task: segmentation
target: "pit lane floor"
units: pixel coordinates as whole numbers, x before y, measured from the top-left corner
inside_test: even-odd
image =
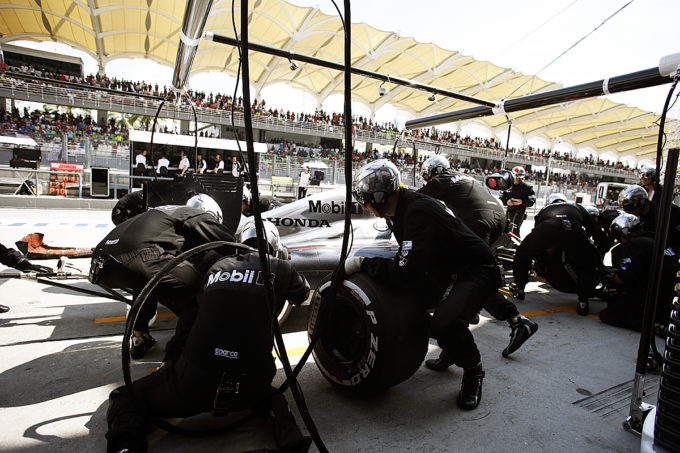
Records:
[[[352,397],[330,386],[310,358],[299,378],[310,411],[330,452],[410,451],[415,452],[466,451],[470,452],[543,451],[586,452],[639,451],[639,440],[620,427],[628,412],[639,334],[604,325],[595,316],[579,317],[574,312],[575,296],[559,293],[542,284],[530,283],[525,302],[518,302],[519,310],[533,316],[540,326],[537,334],[508,359],[500,356],[510,334],[506,324],[484,317],[474,330],[486,372],[483,399],[477,411],[461,412],[455,402],[462,372],[454,367],[440,374],[421,367],[413,377],[383,394],[372,397]],[[12,309],[0,316],[0,452],[82,452],[105,451],[106,414],[108,393],[123,383],[120,358],[125,304],[23,280],[0,280],[0,301]],[[92,247],[112,228],[109,211],[13,209],[0,207],[0,241],[8,247],[29,232],[41,231],[49,245]],[[151,452],[236,452],[274,445],[266,424],[256,419],[227,433],[200,439],[185,438],[153,428],[149,436]],[[159,364],[164,344],[171,334],[175,318],[161,317],[153,328],[158,344],[144,360],[133,363],[133,376],[141,377]],[[285,340],[292,362],[296,364],[306,345],[306,309],[302,307],[284,324]],[[659,375],[646,376],[646,401],[655,404]],[[605,304],[591,300],[591,313],[597,314]],[[432,342],[427,357],[436,357],[440,349]],[[67,283],[94,289],[87,281],[79,280]],[[532,229],[532,221],[525,222],[521,231],[525,235]],[[82,269],[89,268],[89,259],[75,260]],[[215,421],[203,417],[193,422],[204,425]],[[275,382],[283,382],[283,373],[280,369]],[[42,263],[54,266],[56,261]]]

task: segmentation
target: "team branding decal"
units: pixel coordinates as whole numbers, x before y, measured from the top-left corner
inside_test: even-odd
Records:
[[[293,218],[287,217],[283,218],[270,217],[265,219],[272,222],[277,227],[281,226],[288,227],[308,227],[312,228],[319,227],[330,227],[328,220],[322,219]]]
[[[216,346],[214,353],[215,356],[227,358],[232,359],[238,359],[238,355],[239,355],[238,351],[233,351],[225,349],[217,348]]]
[[[218,282],[239,282],[249,284],[254,284],[260,286],[264,286],[264,280],[262,277],[262,272],[259,270],[253,270],[249,269],[244,271],[235,270],[229,271],[218,271],[208,276],[208,280],[206,284],[206,287]],[[273,274],[271,278],[276,278]]]
[[[323,203],[319,200],[309,200],[309,212],[313,213],[336,214],[345,214],[345,201],[338,203],[334,201]],[[359,203],[352,201],[351,204],[351,213],[360,215],[363,214],[363,209]]]
[[[114,240],[109,240],[105,241],[105,245],[113,245],[119,242],[119,239],[112,239]]]

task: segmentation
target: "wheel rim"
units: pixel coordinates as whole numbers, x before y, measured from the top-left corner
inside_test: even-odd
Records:
[[[359,308],[360,302],[345,291],[338,294],[334,302],[326,307],[323,315],[325,319],[324,325],[329,327],[320,332],[319,343],[327,353],[343,363],[353,363],[361,360],[365,352],[365,345],[370,339],[370,332],[367,326],[365,315]]]

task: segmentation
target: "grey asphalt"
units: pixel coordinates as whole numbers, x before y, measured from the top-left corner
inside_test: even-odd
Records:
[[[380,395],[355,397],[330,386],[310,358],[299,378],[309,410],[328,449],[333,452],[409,451],[414,452],[466,451],[470,452],[545,451],[582,452],[639,452],[639,439],[623,430],[621,425],[628,413],[639,334],[604,325],[595,316],[580,317],[574,313],[575,295],[561,294],[541,283],[530,283],[525,302],[518,302],[519,311],[531,315],[540,326],[536,335],[508,359],[501,356],[510,332],[505,323],[484,318],[474,331],[486,372],[482,402],[477,410],[464,413],[454,404],[462,373],[458,368],[439,373],[421,367],[410,379]],[[125,304],[24,280],[0,279],[0,301],[12,309],[0,316],[0,452],[82,452],[105,451],[107,394],[122,383],[121,345],[124,322],[110,318],[125,316]],[[92,247],[112,228],[109,210],[18,209],[0,206],[0,241],[8,247],[27,233],[42,231],[49,245]],[[234,452],[274,446],[266,424],[256,419],[226,433],[206,438],[185,438],[153,428],[149,435],[151,452]],[[297,309],[284,327],[286,346],[295,364],[306,345],[306,310]],[[147,358],[133,364],[133,375],[139,377],[158,365],[163,349],[157,346]],[[167,317],[157,320],[154,335],[161,345],[170,337],[175,318]],[[647,375],[645,401],[655,403],[659,375]],[[182,423],[205,426],[225,422],[204,416]],[[596,315],[605,303],[592,300],[590,312]],[[63,283],[96,289],[82,279]],[[439,351],[433,342],[427,357],[436,357]],[[75,264],[87,270],[89,259],[80,259]],[[523,235],[532,229],[530,220],[523,227]],[[283,373],[280,369],[275,382],[283,382]]]

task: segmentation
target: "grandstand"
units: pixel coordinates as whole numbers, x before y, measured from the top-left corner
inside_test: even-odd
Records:
[[[8,54],[5,76],[0,82],[0,100],[35,102],[63,110],[83,109],[82,122],[77,115],[67,120],[77,124],[21,125],[3,123],[4,133],[24,134],[36,139],[43,152],[43,165],[55,160],[107,167],[129,174],[131,155],[130,131],[147,131],[161,101],[166,100],[159,117],[175,125],[158,131],[190,136],[196,133],[225,139],[244,138],[242,100],[225,93],[208,93],[189,90],[177,100],[175,92],[153,80],[131,81],[107,77],[103,70],[106,62],[121,56],[142,56],[172,66],[175,52],[167,50],[167,44],[178,36],[172,32],[170,41],[116,40],[121,32],[111,20],[118,8],[98,12],[97,26],[90,30],[94,40],[85,39],[78,47],[96,57],[101,69],[97,74],[83,75],[81,59],[42,54],[6,44],[32,30],[36,36],[53,35],[53,40],[75,44],[78,30],[61,23],[56,31],[42,23],[27,21],[21,32],[9,23],[3,38]],[[459,128],[401,131],[392,124],[377,124],[372,117],[355,116],[351,121],[357,163],[391,149],[403,131],[406,140],[397,144],[398,160],[409,163],[416,147],[422,158],[433,152],[443,152],[462,167],[477,172],[523,164],[537,182],[553,181],[562,185],[593,186],[600,180],[628,182],[638,180],[634,166],[651,155],[655,130],[653,114],[600,99],[531,111],[513,116],[512,130],[527,139],[540,136],[552,141],[561,136],[575,151],[565,152],[523,145],[521,149],[506,149],[505,139],[462,136]],[[418,66],[413,78],[421,84],[447,85],[482,98],[497,99],[514,93],[518,85],[525,86],[524,93],[549,91],[561,86],[434,46],[384,32],[364,24],[362,35],[353,37],[368,51],[358,60],[368,69],[388,63],[395,68]],[[326,158],[331,169],[342,156],[346,122],[340,112],[299,112],[273,107],[260,98],[252,106],[256,141],[269,145],[261,175],[293,176],[305,158]],[[287,49],[321,48],[322,42],[315,36],[310,43],[302,39],[307,32],[324,30],[339,40],[337,18],[325,15],[317,9],[296,7],[287,3],[268,0],[255,5],[252,26],[265,44],[273,32],[288,32],[287,24],[278,24],[270,30],[264,25],[272,7],[286,12],[299,34],[292,34]],[[254,81],[257,96],[265,84],[288,82],[314,95],[319,102],[342,88],[336,73],[320,79],[321,71],[310,67],[305,78],[296,77],[286,61],[267,57],[258,61],[269,62]],[[363,79],[353,92],[354,97],[371,105],[373,110],[388,103],[415,114],[425,115],[467,106],[465,102],[446,99],[433,103],[411,93],[407,87],[392,86],[386,96],[377,96],[375,83]],[[203,41],[194,64],[195,71],[217,70],[235,74],[234,51]],[[126,14],[146,14],[147,18],[139,32],[142,37],[163,14],[176,15],[179,24],[182,11],[162,12],[150,6]],[[46,57],[71,65],[67,69],[30,63],[27,56]],[[502,119],[482,120],[498,137],[504,137],[507,127]],[[53,11],[56,17],[90,13],[75,5],[68,11]],[[208,30],[228,16],[220,9],[208,22]],[[587,158],[576,154],[579,146],[594,150]],[[328,182],[343,181],[340,168]],[[623,162],[602,157],[603,153],[620,156]],[[437,60],[429,63],[427,57],[437,48]],[[16,60],[11,52],[24,52],[24,60]],[[199,124],[193,125],[194,107]],[[339,55],[333,40],[333,51],[328,54]],[[406,45],[410,46],[407,54],[400,50]],[[35,112],[24,112],[24,119]],[[286,150],[282,143],[293,144]]]
[[[19,69],[10,67],[6,73],[7,79],[0,81],[0,96],[8,99],[47,103],[55,106],[78,107],[87,111],[96,111],[98,116],[108,118],[110,112],[137,116],[148,120],[137,125],[140,131],[150,128],[148,119],[154,115],[160,102],[158,87],[153,82],[133,84],[125,81],[100,79],[98,85],[92,76],[86,80],[67,82],[55,78],[46,83],[40,78],[20,73]],[[506,153],[498,141],[469,137],[462,137],[457,133],[429,128],[425,130],[408,131],[405,143],[400,144],[400,151],[411,150],[415,143],[420,152],[447,152],[452,160],[473,161],[478,167],[487,168],[518,165],[558,168],[568,173],[578,173],[596,177],[622,181],[636,179],[636,173],[620,163],[578,160],[546,150],[538,150],[530,147]],[[130,144],[128,128],[108,121],[62,117],[58,129],[55,123],[40,127],[30,126],[34,119],[24,125],[5,121],[2,126],[4,131],[29,135],[36,139],[47,157],[44,163],[48,165],[51,159],[127,170],[130,166]],[[311,113],[296,113],[265,108],[266,103],[262,101],[255,105],[254,125],[257,135],[263,143],[277,144],[282,141],[307,143],[311,154],[323,154],[330,160],[340,159],[344,132],[342,114],[321,112]],[[225,138],[231,136],[232,115],[237,136],[243,137],[243,116],[239,98],[233,101],[230,96],[191,97],[193,92],[186,95],[195,103],[199,127],[213,126],[219,129],[219,134]],[[391,125],[378,125],[360,116],[353,121],[354,137],[370,152],[374,146],[391,147],[402,132]],[[179,132],[188,136],[193,128],[191,106],[187,103],[166,102],[160,112],[161,117],[179,119]],[[290,165],[272,165],[272,169],[288,169]],[[32,117],[39,116],[42,122],[45,115],[33,112]],[[25,120],[32,115],[26,111],[23,116]],[[338,172],[337,181],[342,181],[342,173]],[[322,144],[335,143],[332,149]],[[298,167],[293,164],[292,173],[298,171]],[[301,154],[297,151],[282,157]]]
[[[83,78],[83,62],[81,58],[13,45],[7,44],[3,44],[0,49],[0,55],[2,55],[2,61],[6,66],[21,68],[32,68],[32,75],[40,76],[44,73],[48,73],[61,74],[65,76]]]

